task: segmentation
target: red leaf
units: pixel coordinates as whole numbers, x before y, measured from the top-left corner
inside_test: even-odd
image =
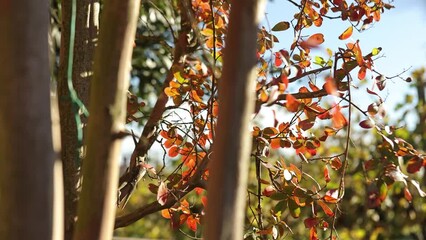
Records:
[[[364,120],[359,123],[359,124],[362,128],[369,129],[375,126],[374,125],[374,124],[371,120],[367,119],[368,120]]]
[[[311,120],[307,119],[300,121],[298,124],[301,129],[305,131],[312,128],[315,122]]]
[[[344,40],[348,38],[352,35],[353,31],[353,27],[351,26],[347,28],[339,37],[340,40]]]
[[[208,200],[206,196],[203,196],[201,199],[202,204],[205,208],[207,205]]]
[[[263,195],[267,197],[269,197],[273,195],[275,192],[276,194],[276,189],[271,185],[269,185],[263,190],[262,195]]]
[[[166,184],[163,182],[161,182],[158,189],[157,194],[157,200],[159,204],[163,206],[166,202],[168,197],[168,190]]]
[[[278,52],[277,52],[273,55],[275,55],[275,60],[274,62],[276,67],[277,67],[281,66],[283,62],[281,56],[282,55]]]
[[[412,196],[408,188],[406,186],[404,189],[404,196],[408,202],[411,202],[412,200]]]
[[[409,160],[407,164],[407,172],[410,173],[415,173],[419,171],[423,165],[423,161],[420,157],[416,156],[415,156]]]
[[[170,148],[168,152],[168,155],[171,157],[176,157],[179,153],[179,148],[176,146],[174,146]]]
[[[332,169],[337,170],[338,170],[342,167],[342,163],[339,157],[336,157],[331,160],[331,165]]]
[[[295,97],[290,94],[287,94],[286,99],[286,105],[287,109],[291,112],[297,112],[299,108],[300,103]]]
[[[197,230],[197,219],[196,219],[191,215],[189,216],[188,217],[186,221],[187,226],[193,231],[196,232]]]
[[[306,228],[311,228],[315,226],[319,223],[319,219],[315,217],[311,218],[308,218],[304,220],[304,224]]]

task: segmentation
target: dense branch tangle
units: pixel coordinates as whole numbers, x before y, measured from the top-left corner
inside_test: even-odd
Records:
[[[337,216],[337,205],[343,197],[345,171],[348,165],[349,138],[351,119],[345,115],[353,105],[367,117],[374,117],[375,113],[361,109],[353,102],[349,90],[358,83],[351,76],[355,73],[360,80],[365,80],[367,72],[377,76],[377,70],[373,68],[373,58],[381,49],[374,49],[368,54],[363,54],[359,42],[347,42],[346,46],[334,51],[323,47],[324,35],[320,33],[304,36],[304,30],[312,26],[321,27],[323,18],[349,20],[353,26],[363,25],[379,21],[381,12],[392,7],[379,1],[371,4],[361,0],[350,6],[344,1],[302,1],[290,1],[296,8],[297,13],[291,22],[281,22],[271,29],[278,31],[293,27],[295,39],[288,48],[279,50],[273,47],[277,38],[270,29],[259,28],[257,39],[258,76],[256,91],[256,114],[252,116],[255,123],[265,111],[274,111],[274,123],[262,128],[254,125],[252,132],[252,162],[257,172],[250,172],[257,183],[249,185],[248,192],[257,199],[254,207],[249,198],[249,207],[254,214],[246,216],[252,225],[254,235],[263,237],[277,230],[279,236],[284,236],[289,227],[287,208],[292,218],[299,218],[302,209],[312,209],[311,217],[305,218],[313,240],[320,227],[330,231]],[[156,140],[160,142],[170,158],[180,157],[179,164],[167,178],[162,172],[155,176],[159,188],[152,191],[157,194],[157,201],[140,207],[134,212],[116,219],[116,227],[124,227],[151,213],[162,210],[163,216],[171,219],[173,224],[184,224],[174,222],[176,218],[183,217],[192,231],[196,232],[202,214],[185,210],[187,195],[196,188],[204,188],[209,175],[207,165],[214,142],[217,117],[220,101],[217,97],[217,82],[221,81],[222,51],[226,46],[225,39],[229,18],[230,5],[228,1],[179,0],[181,22],[179,33],[174,44],[173,64],[169,70],[161,92],[132,154],[129,170],[122,177],[120,183],[128,182],[129,174],[140,166],[146,168],[145,162],[148,151]],[[325,141],[345,131],[345,145],[340,153],[330,152],[323,147]],[[276,149],[289,149],[293,154],[283,159]],[[266,211],[264,204],[272,200],[277,206]],[[325,49],[323,56],[312,56],[315,49]],[[333,175],[340,187],[332,188]],[[348,38],[349,31],[345,31],[340,38],[344,40]],[[205,191],[197,191],[203,197]],[[370,95],[379,95],[369,90]],[[280,114],[288,117],[275,117]],[[323,171],[319,175],[318,168]]]

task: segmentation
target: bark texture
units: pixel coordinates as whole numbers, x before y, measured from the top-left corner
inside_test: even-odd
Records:
[[[249,129],[249,124],[254,108],[256,65],[257,14],[261,7],[261,1],[253,0],[242,1],[234,0],[232,4],[229,27],[224,55],[224,65],[222,78],[219,82],[219,99],[220,103],[217,133],[213,149],[213,156],[209,170],[210,174],[208,186],[208,197],[209,201],[206,218],[207,224],[205,235],[206,240],[225,240],[243,239],[243,227],[245,212],[246,189],[251,146],[251,139]]]
[[[1,128],[0,135],[0,239],[38,239],[42,240],[53,239],[53,175],[55,155],[53,147],[52,138],[50,103],[50,88],[48,52],[48,46],[49,2],[45,0],[24,0],[22,1],[0,1],[0,124]],[[61,234],[55,233],[57,238]]]
[[[76,219],[77,209],[79,172],[82,155],[82,143],[77,136],[77,127],[75,115],[78,111],[70,96],[67,74],[70,40],[72,1],[62,1],[62,19],[60,61],[59,74],[57,88],[59,102],[62,142],[62,149],[61,156],[63,168],[64,182],[65,230],[65,240],[71,240]],[[72,82],[78,96],[85,106],[87,107],[89,103],[89,90],[92,73],[94,50],[97,39],[98,27],[98,17],[99,2],[96,0],[79,0],[77,3],[76,16],[74,53],[72,75]],[[87,122],[87,118],[81,115],[84,126]]]
[[[111,239],[113,230],[115,211],[116,194],[118,182],[118,169],[121,143],[120,134],[124,127],[126,111],[126,92],[128,87],[130,64],[133,42],[139,10],[140,0],[110,0],[104,2],[98,46],[95,52],[94,73],[92,80],[90,94],[90,105],[89,109],[90,115],[87,134],[87,153],[83,165],[83,182],[78,209],[78,220],[74,235],[74,240],[92,240],[97,239],[102,240]]]

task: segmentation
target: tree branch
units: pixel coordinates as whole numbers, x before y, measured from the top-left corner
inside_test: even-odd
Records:
[[[201,161],[196,170],[193,176],[189,179],[187,183],[178,188],[170,190],[168,195],[169,197],[164,205],[160,205],[157,200],[149,204],[141,207],[129,214],[117,217],[115,221],[115,229],[128,226],[129,225],[148,215],[171,207],[175,204],[187,194],[197,187],[205,188],[206,186],[205,182],[202,178],[203,173],[206,168],[209,161],[209,154],[207,154]]]

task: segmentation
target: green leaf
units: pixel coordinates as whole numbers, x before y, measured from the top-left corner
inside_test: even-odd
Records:
[[[276,200],[282,200],[286,198],[288,196],[286,195],[285,194],[280,192],[275,192],[277,193],[273,193],[270,197],[271,199]]]
[[[274,212],[276,213],[280,212],[282,213],[286,210],[287,206],[287,200],[283,200],[279,202],[278,202],[274,208]]]
[[[288,205],[290,212],[290,214],[293,216],[291,217],[297,218],[299,217],[301,212],[301,208],[297,204],[292,198],[289,198],[288,201]]]
[[[318,65],[322,65],[321,66],[325,63],[325,61],[322,57],[318,56],[315,56],[315,58],[314,63]]]
[[[381,181],[378,185],[379,185],[379,192],[380,200],[383,201],[384,201],[387,195],[388,189],[388,188],[385,182]]]
[[[284,31],[288,29],[289,29],[290,25],[289,22],[283,21],[278,23],[270,30],[275,31]]]

